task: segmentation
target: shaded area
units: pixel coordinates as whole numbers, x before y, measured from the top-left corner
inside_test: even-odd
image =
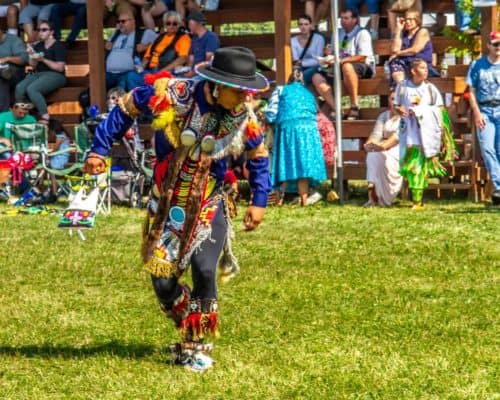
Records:
[[[116,341],[110,341],[110,342],[85,346],[80,347],[72,346],[63,346],[47,344],[35,345],[9,346],[0,345],[0,356],[20,356],[28,358],[63,358],[67,359],[76,358],[84,358],[98,356],[102,355],[126,358],[134,358],[138,359],[147,357],[161,352],[161,350],[155,346],[135,343],[123,343]]]

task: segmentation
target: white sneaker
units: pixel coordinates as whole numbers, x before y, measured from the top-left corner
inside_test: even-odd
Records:
[[[312,194],[313,195],[308,196],[308,198],[306,204],[307,205],[312,205],[318,202],[322,199],[322,195],[318,192],[317,191]]]
[[[190,359],[190,361],[184,365],[185,368],[197,372],[201,372],[206,370],[212,367],[215,361],[209,356],[201,352],[196,352]]]

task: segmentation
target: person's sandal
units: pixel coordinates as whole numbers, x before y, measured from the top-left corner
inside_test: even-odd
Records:
[[[38,123],[48,126],[50,121],[50,117],[40,117],[40,120],[39,118]]]
[[[347,120],[359,120],[360,117],[359,112],[359,108],[357,107],[351,107],[346,117]]]

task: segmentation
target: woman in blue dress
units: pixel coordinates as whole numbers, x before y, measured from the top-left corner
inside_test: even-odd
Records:
[[[274,133],[272,168],[271,176],[274,189],[282,186],[282,191],[299,192],[301,206],[308,205],[308,197],[309,187],[316,186],[326,179],[326,172],[324,159],[317,122],[317,110],[315,98],[309,90],[303,86],[301,69],[295,68],[287,85],[276,88],[270,98],[266,118],[268,122],[275,124]]]

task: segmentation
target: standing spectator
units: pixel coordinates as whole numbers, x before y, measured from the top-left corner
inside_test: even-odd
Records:
[[[373,130],[365,144],[364,148],[367,153],[366,162],[367,170],[368,192],[368,202],[364,205],[367,207],[376,205],[385,206],[390,206],[401,189],[402,183],[402,178],[399,172],[400,166],[400,150],[399,145],[400,118],[393,106],[395,95],[393,90],[389,97],[389,110],[383,112],[378,117]]]
[[[391,77],[394,85],[410,77],[410,71],[412,63],[415,59],[423,59],[427,64],[430,77],[439,75],[434,70],[432,66],[432,58],[433,48],[430,35],[427,29],[422,27],[422,18],[420,13],[416,11],[407,11],[404,18],[398,18],[396,25],[395,35],[391,47],[392,54],[389,60],[389,64],[391,72]]]
[[[187,18],[189,29],[192,35],[192,39],[189,60],[189,64],[191,71],[185,75],[188,77],[194,76],[193,66],[205,61],[211,61],[214,55],[214,53],[220,46],[220,40],[214,32],[207,30],[205,16],[200,12],[191,12]]]
[[[35,29],[34,21],[37,20],[38,24],[42,21],[49,21],[51,9],[55,3],[60,3],[68,0],[29,0],[27,5],[21,9],[19,16],[19,25],[21,25],[27,37],[27,42],[30,43],[34,42],[39,38]]]
[[[85,28],[87,24],[86,9],[87,0],[71,0],[68,2],[54,5],[51,10],[50,20],[53,24],[55,37],[57,40],[61,40],[61,30],[64,18],[65,17],[70,15],[74,16],[70,33],[66,39],[66,44],[67,48],[72,47],[81,30]]]
[[[313,30],[312,19],[307,15],[303,15],[298,18],[298,23],[300,34],[291,38],[292,57],[294,65],[298,66],[302,70],[304,82],[307,85],[311,84],[314,73],[318,72],[319,62],[317,58],[323,55],[325,44],[324,36]]]
[[[276,88],[271,96],[266,114],[267,121],[275,124],[272,167],[271,174],[273,187],[277,188],[282,185],[283,191],[299,192],[300,204],[305,206],[313,203],[308,197],[309,186],[316,186],[326,179],[326,172],[316,114],[317,108],[315,99],[311,92],[303,86],[302,72],[295,67],[287,85]],[[313,196],[316,201],[321,198],[318,193]]]
[[[147,49],[142,61],[142,66],[145,68],[143,72],[132,71],[127,74],[127,87],[131,89],[137,86],[144,85],[144,76],[146,73],[155,72],[159,70],[166,70],[174,73],[176,68],[183,66],[188,62],[191,39],[188,34],[184,33],[180,28],[182,22],[179,14],[175,11],[169,11],[164,14],[163,19],[164,30]]]
[[[148,29],[144,30],[136,27],[136,23],[133,12],[131,8],[123,8],[118,15],[118,27],[109,40],[105,44],[105,48],[108,52],[106,59],[106,88],[120,87],[127,90],[127,86],[126,77],[128,73],[134,70],[134,58],[140,56],[155,39],[156,35],[152,30]]]
[[[330,7],[330,0],[300,0],[305,3],[305,8],[304,12],[311,17],[313,26],[316,31],[319,24],[322,19],[327,18],[329,13]]]
[[[42,21],[39,25],[38,31],[40,41],[36,43],[33,47],[28,49],[30,60],[29,62],[33,69],[33,73],[29,74],[16,86],[15,93],[16,102],[24,102],[27,96],[37,109],[40,116],[40,122],[48,125],[49,117],[45,95],[58,89],[64,86],[66,82],[65,72],[66,56],[66,50],[63,44],[54,38],[54,34],[53,27],[50,22]]]
[[[373,40],[377,40],[379,36],[379,32],[380,8],[380,0],[345,0],[345,8],[353,10],[359,14],[359,8],[364,2],[367,6],[369,15],[370,15],[370,33]]]
[[[12,125],[15,125],[31,123],[35,123],[36,119],[28,113],[33,106],[31,103],[16,103],[12,106],[11,110],[0,113],[0,149],[3,147],[11,147],[12,133],[10,129]],[[11,156],[11,152],[0,153],[2,159],[7,159]]]
[[[467,76],[467,83],[470,87],[470,102],[474,124],[477,130],[477,134],[481,149],[483,159],[492,181],[494,190],[492,196],[492,201],[496,204],[500,204],[500,32],[492,32],[490,35],[490,40],[488,44],[488,54],[473,62],[470,67]]]
[[[17,82],[18,82],[22,79],[23,71],[22,67],[28,63],[28,55],[23,41],[17,36],[3,32],[0,28],[0,112],[8,110],[10,105],[10,92]]]
[[[0,0],[0,18],[7,17],[7,33],[18,36],[18,20],[19,8],[21,5],[19,0]]]
[[[175,8],[180,14],[183,20],[187,14],[194,12],[214,11],[218,9],[219,4],[219,0],[176,0],[175,4]]]
[[[428,185],[428,178],[446,176],[446,170],[440,163],[438,158],[441,148],[441,138],[443,131],[444,122],[441,109],[443,102],[441,94],[437,88],[431,83],[427,82],[428,72],[428,66],[424,60],[417,59],[412,62],[411,73],[411,79],[402,81],[396,88],[396,94],[394,102],[396,112],[400,115],[403,120],[404,128],[401,133],[402,142],[406,145],[406,153],[399,173],[408,180],[408,185],[412,193],[413,209],[422,209],[423,192]]]
[[[375,63],[371,37],[368,31],[360,27],[358,14],[349,8],[341,12],[341,24],[342,28],[339,31],[340,55],[340,66],[343,82],[350,99],[351,106],[349,112],[343,117],[349,120],[354,120],[359,119],[359,108],[358,97],[359,79],[368,79],[374,76],[375,72]],[[312,81],[315,88],[323,97],[332,110],[335,108],[332,90],[325,78],[322,74],[317,73],[313,75]]]

